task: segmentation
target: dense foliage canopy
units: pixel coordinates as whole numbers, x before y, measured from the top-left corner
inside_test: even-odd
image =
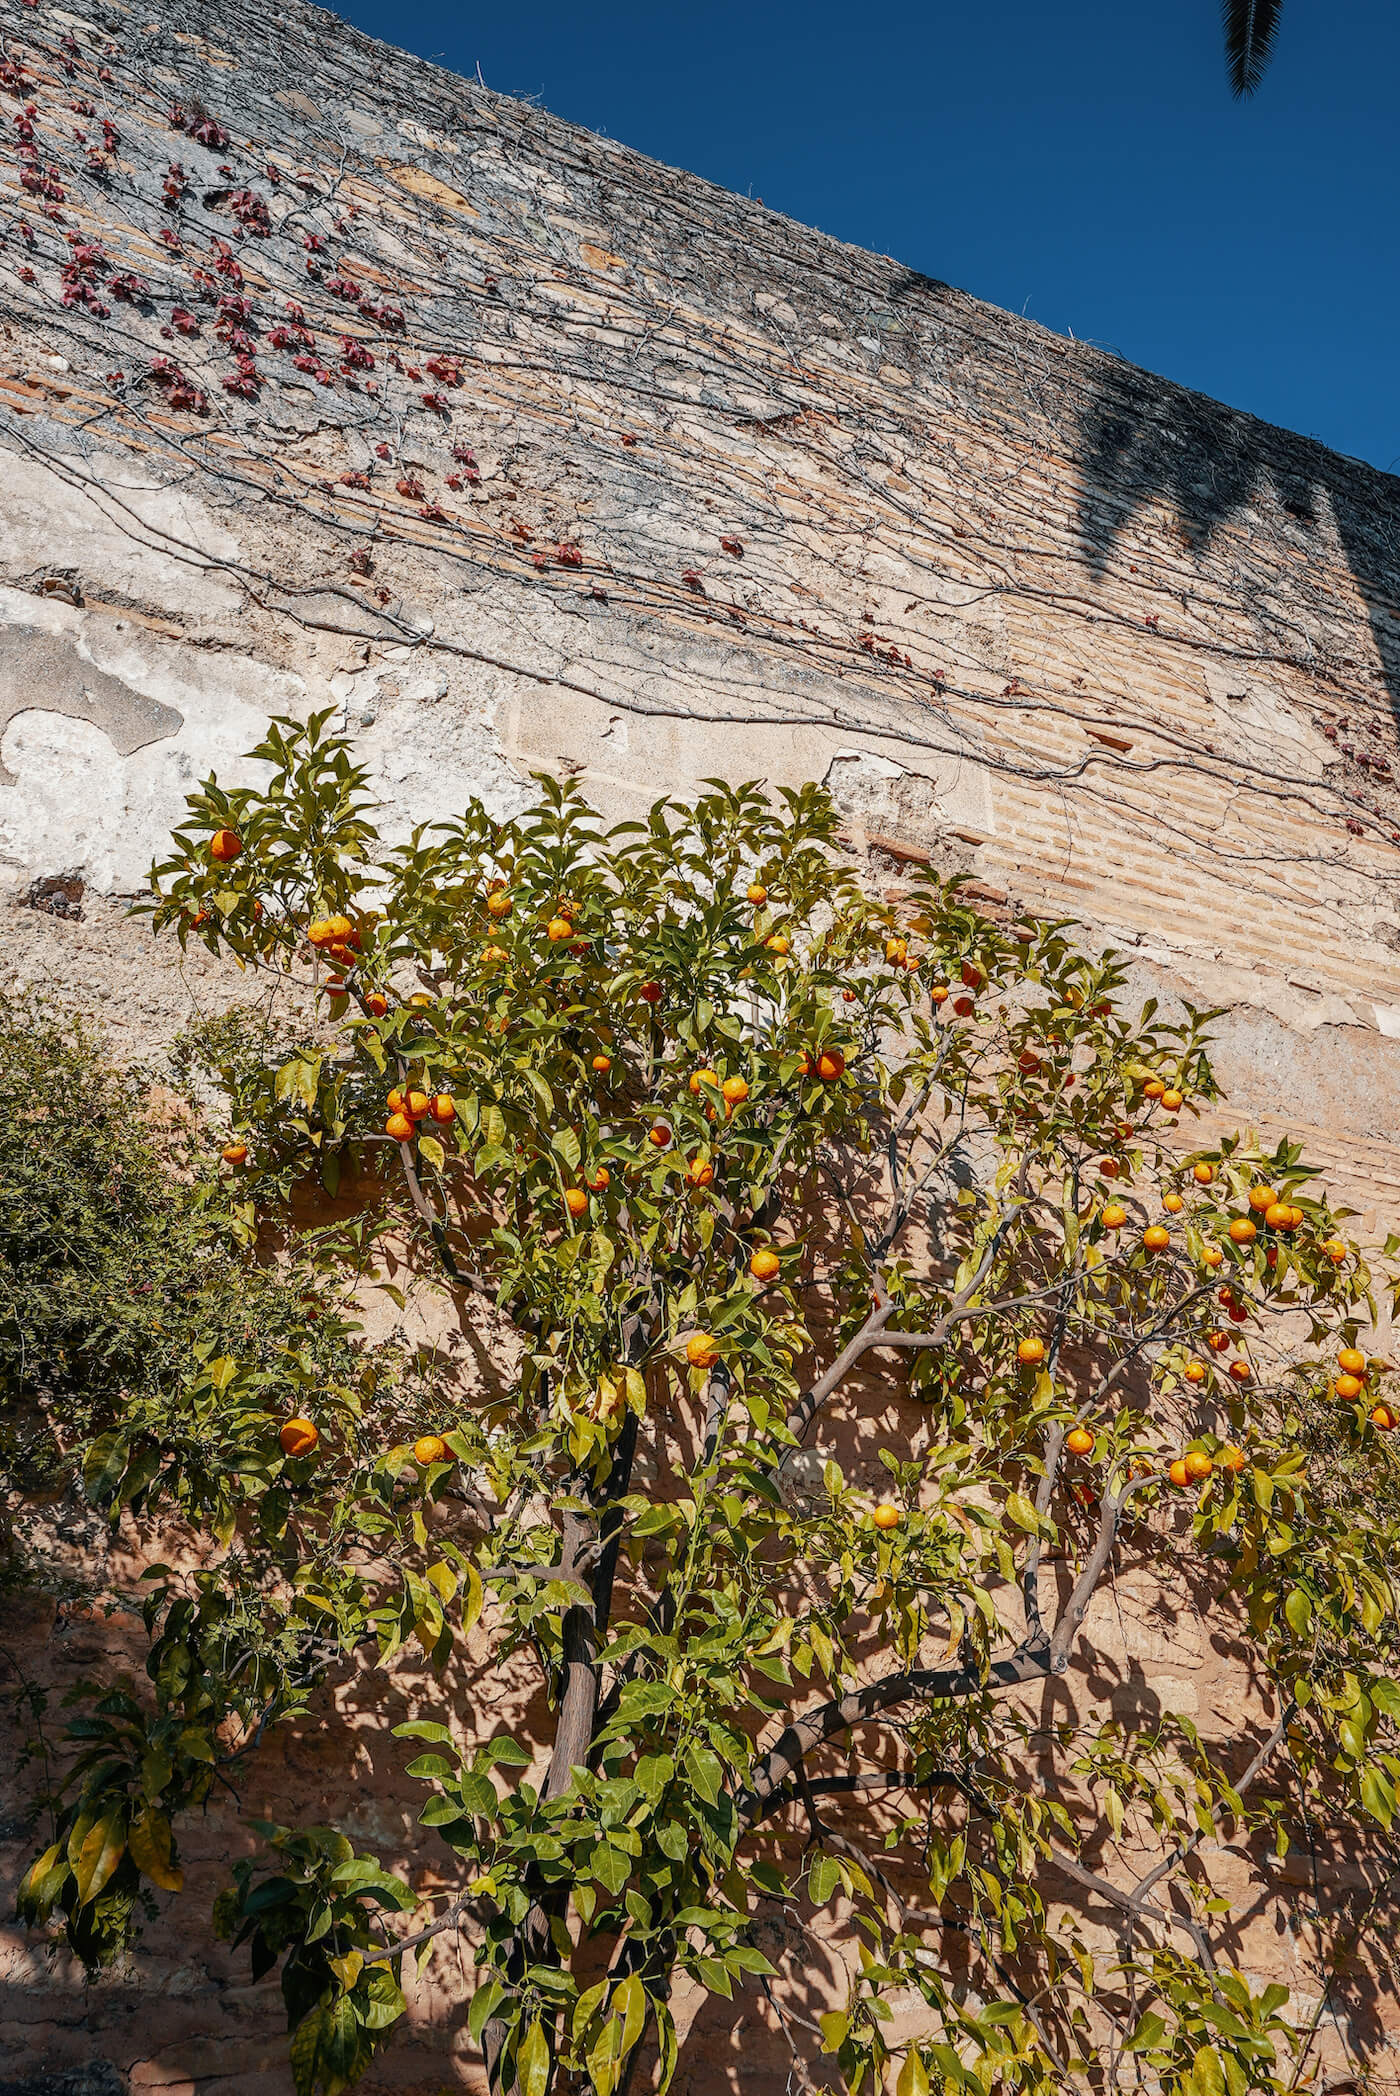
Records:
[[[270,728],[259,788],[204,786],[152,881],[154,929],[238,958],[272,997],[312,983],[324,1016],[202,1037],[222,1156],[178,1182],[145,1157],[93,1275],[54,1298],[82,1174],[55,1188],[44,1119],[4,1155],[5,1405],[63,1416],[91,1500],[119,1521],[216,1537],[217,1569],[150,1573],[148,1682],[98,1685],[69,1731],[78,1752],[20,1904],[98,1962],[128,1939],[142,1899],[180,1890],[179,1817],[284,1724],[315,1725],[352,1660],[389,1667],[416,1640],[441,1690],[399,1734],[447,1890],[427,1902],[335,1826],[262,1826],[263,1858],[235,1869],[217,1920],[284,1989],[299,2089],[343,2088],[400,2016],[414,1960],[459,1934],[477,1965],[469,2023],[497,2091],[664,2086],[678,2063],[677,1998],[761,1992],[803,2088],[991,2091],[1155,2081],[1186,2096],[1285,2090],[1307,2071],[1313,2034],[1286,2015],[1286,1989],[1242,1978],[1205,1857],[1222,1829],[1283,1855],[1327,1826],[1380,1882],[1396,1862],[1396,1470],[1369,1268],[1297,1147],[1191,1138],[1192,1111],[1213,1098],[1204,1013],[1125,1012],[1119,963],[1079,953],[1061,924],[989,921],[931,873],[876,895],[842,858],[827,797],[724,786],[608,830],[573,789],[541,779],[537,805],[505,822],[478,806],[393,846],[378,837],[362,772],[324,718]],[[1168,1711],[1129,1718],[1097,1696],[1081,1665],[1101,1582],[1129,1570],[1212,1599],[1239,1661],[1238,1727],[1221,1741]],[[420,1321],[421,1341],[368,1346],[353,1310],[386,1288]],[[44,1044],[5,1083],[61,1115]],[[842,1948],[849,1985],[820,2002],[805,1982],[819,1944]],[[526,1671],[544,1693],[497,1722],[488,1689]],[[1323,1954],[1356,1955],[1355,1912],[1339,1902]],[[147,1240],[165,1247],[144,1292],[129,1278]],[[178,1249],[192,1231],[202,1248],[193,1288]]]

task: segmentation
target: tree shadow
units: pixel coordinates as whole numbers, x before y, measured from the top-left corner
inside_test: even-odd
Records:
[[[1392,708],[1400,706],[1400,480],[1305,437],[1283,430],[1126,364],[1103,360],[1092,382],[1077,434],[1076,460],[1083,476],[1079,518],[1082,557],[1095,580],[1102,580],[1118,543],[1141,513],[1164,501],[1171,506],[1191,551],[1204,556],[1222,527],[1251,510],[1251,520],[1289,559],[1288,591],[1322,592],[1308,565],[1325,553],[1329,519],[1366,610]],[[1244,583],[1241,607],[1258,625],[1269,625],[1263,592]]]

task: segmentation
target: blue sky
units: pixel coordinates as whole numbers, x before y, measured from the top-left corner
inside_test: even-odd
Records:
[[[1400,210],[1400,11],[1391,0],[1288,0],[1273,69],[1253,103],[1235,105],[1225,86],[1216,0],[1030,0],[893,1],[871,12],[818,0],[696,6],[532,0],[529,6],[467,10],[435,0],[356,0],[338,10],[361,27],[508,92],[535,96],[551,111],[988,299],[1384,468],[1400,472]]]

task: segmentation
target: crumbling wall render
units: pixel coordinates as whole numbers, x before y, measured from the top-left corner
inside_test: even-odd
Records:
[[[161,973],[110,901],[136,889],[196,776],[232,773],[269,711],[336,707],[375,773],[391,828],[455,809],[473,791],[501,810],[524,798],[531,768],[572,769],[609,814],[712,776],[828,779],[862,848],[892,877],[913,856],[966,872],[982,902],[1067,916],[1133,955],[1133,989],[1214,1004],[1229,1118],[1302,1137],[1370,1225],[1400,1213],[1400,1013],[1397,482],[1221,407],[368,40],[313,7],[65,7],[0,0],[0,870],[0,970],[41,977],[110,1012],[126,1045],[151,1046],[191,999],[231,993],[214,972]],[[0,2017],[27,2067],[113,2058],[140,2084],[219,2093],[282,2084],[276,2005],[173,1917],[149,1941],[144,1963],[89,1998],[15,1936],[0,1959]],[[1169,1648],[1115,1596],[1125,1682],[1208,1719],[1232,1692],[1213,1643],[1182,1596]],[[458,1975],[435,1965],[420,2009],[425,2038],[385,2072],[435,2089],[464,2059]],[[331,1813],[349,1766],[307,1739],[282,1747],[270,1810]],[[361,1833],[394,1843],[409,1824],[351,1696]],[[760,2033],[730,2019],[699,2052],[694,2096],[767,2071]],[[119,1657],[127,1632],[64,1618],[48,1656]],[[86,884],[83,920],[20,907],[35,880],[72,872]],[[187,1846],[208,1890],[235,1835],[222,1811]],[[1269,1965],[1306,1994],[1306,1973],[1276,1944]]]

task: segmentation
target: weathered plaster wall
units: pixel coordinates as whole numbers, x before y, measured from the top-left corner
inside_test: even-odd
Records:
[[[142,1051],[238,984],[204,960],[161,964],[121,916],[194,778],[233,770],[270,710],[337,707],[381,785],[391,826],[454,809],[470,791],[509,807],[536,766],[573,769],[609,812],[714,775],[831,782],[858,847],[967,870],[982,901],[1066,915],[1132,954],[1134,988],[1226,1007],[1217,1030],[1229,1117],[1305,1138],[1370,1224],[1400,1215],[1400,1067],[1398,483],[431,67],[373,44],[314,7],[0,3],[0,871],[0,965],[104,1011],[122,1047]],[[139,2085],[221,2095],[284,2085],[276,2003],[197,1933],[185,1907],[151,1933],[139,1963],[85,1996],[67,1968],[6,1937],[0,2031],[19,2037],[14,2072],[112,2059]],[[1126,1585],[1111,1600],[1115,1677],[1080,1690],[1234,1720],[1226,1642],[1185,1594],[1163,1613]],[[413,1854],[410,1823],[375,1726],[350,1693],[336,1740],[284,1739],[253,1803],[296,1817],[339,1811],[352,1780],[372,1834]],[[424,2036],[392,2056],[379,2082],[438,2089],[464,2059],[460,1974],[439,1959],[418,2010]],[[1247,1955],[1309,1994],[1306,1959],[1262,1864],[1221,1859],[1252,1927]],[[786,2071],[757,2020],[710,2010],[692,2096]],[[125,1650],[131,1625],[61,1613],[21,1627],[35,1666],[57,1679]],[[1386,2079],[1385,2010],[1358,1978],[1335,2013]],[[24,906],[32,881],[72,871],[87,885],[81,921]],[[222,1807],[190,1844],[201,1884],[235,1837]]]

